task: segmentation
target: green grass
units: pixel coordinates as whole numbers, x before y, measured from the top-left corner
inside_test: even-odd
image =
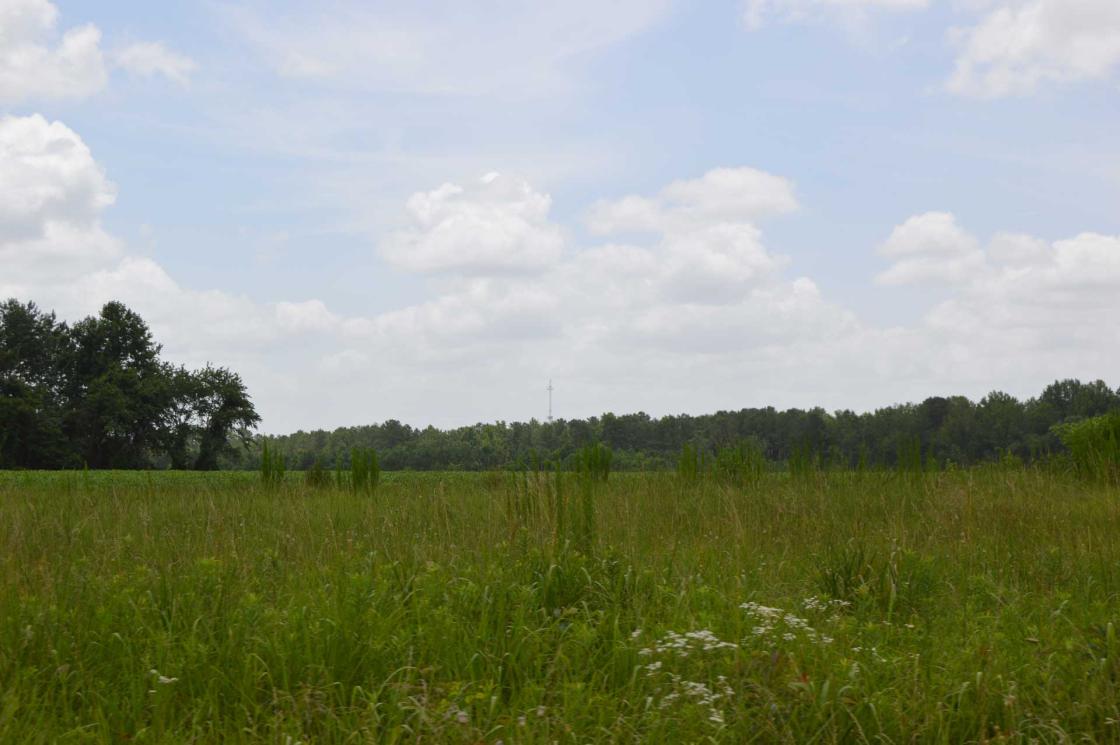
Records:
[[[307,487],[296,473],[279,488],[261,489],[258,474],[0,473],[0,742],[633,742],[845,742],[1120,741],[1120,491],[1041,471],[993,467],[927,476],[835,473],[792,479],[769,473],[743,489],[669,475],[616,474],[593,488],[593,548],[580,554],[556,528],[554,477],[518,481],[508,474],[384,474],[374,496]],[[582,489],[570,474],[563,485],[577,523],[585,517]]]

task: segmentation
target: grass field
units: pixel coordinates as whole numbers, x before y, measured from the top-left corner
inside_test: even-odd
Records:
[[[524,481],[505,474],[386,474],[374,496],[305,488],[293,473],[281,488],[263,489],[255,474],[0,473],[0,742],[94,742],[853,742],[1120,741],[1120,492],[1036,470],[994,467],[905,478],[886,473],[768,474],[748,488],[685,482],[673,475],[613,474],[608,482],[580,487],[575,476],[546,477]]]

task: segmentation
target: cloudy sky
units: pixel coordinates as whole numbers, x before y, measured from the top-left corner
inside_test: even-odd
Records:
[[[421,426],[544,417],[551,377],[559,417],[643,410],[655,415],[768,405],[863,409],[938,394],[1035,393],[1056,377],[1120,381],[1120,5],[1116,0],[809,0],[484,2],[188,2],[0,0],[0,296],[32,300],[74,320],[118,298],[148,318],[169,360],[228,365],[244,375],[270,433],[398,419]]]

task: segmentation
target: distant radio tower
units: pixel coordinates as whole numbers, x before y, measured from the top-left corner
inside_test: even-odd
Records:
[[[551,378],[547,387],[548,395],[548,422],[551,423],[553,422],[552,408],[552,393],[554,389],[552,383]]]

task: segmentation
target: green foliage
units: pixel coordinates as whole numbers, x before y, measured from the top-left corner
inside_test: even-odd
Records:
[[[608,483],[613,455],[611,449],[600,443],[584,447],[577,455],[577,472],[580,490],[579,512],[577,518],[571,523],[574,546],[588,556],[593,553],[596,541],[596,499],[601,487]]]
[[[267,488],[275,488],[283,484],[286,476],[287,462],[286,455],[270,450],[269,441],[266,437],[262,442],[262,455],[260,471],[261,483]]]
[[[198,453],[194,466],[197,470],[217,470],[220,456],[228,454],[232,451],[234,437],[244,445],[250,441],[249,431],[259,423],[260,419],[253,406],[240,376],[229,370],[208,365],[191,376],[194,384],[188,407],[197,423],[195,427],[199,438]]]
[[[574,470],[577,454],[587,445],[599,442],[613,450],[612,471],[674,470],[686,444],[713,458],[726,444],[752,440],[771,464],[788,464],[792,457],[797,474],[810,474],[825,468],[861,468],[864,473],[896,467],[900,446],[908,438],[920,438],[924,468],[951,461],[960,467],[997,461],[1005,450],[1032,462],[1065,450],[1051,428],[1069,416],[1084,418],[1120,409],[1120,395],[1102,382],[1063,381],[1047,388],[1047,397],[1021,400],[997,390],[975,403],[962,396],[931,397],[919,404],[900,404],[866,412],[755,408],[695,416],[684,415],[655,418],[642,413],[545,422],[497,422],[445,430],[413,427],[396,421],[325,431],[298,432],[276,440],[292,457],[292,468],[308,469],[316,458],[331,464],[355,447],[375,447],[384,470],[504,470],[526,462],[534,449],[544,461],[560,460]],[[259,453],[255,451],[241,461],[243,467],[255,467]]]
[[[1120,483],[1120,411],[1058,426],[1056,431],[1069,452],[1078,473],[1086,479],[1104,483]]]
[[[601,443],[595,443],[584,447],[577,455],[577,470],[583,479],[593,482],[607,482],[610,474],[613,454],[610,448]]]
[[[816,575],[816,589],[827,597],[857,608],[871,605],[889,621],[900,615],[905,618],[922,611],[926,602],[936,591],[936,571],[932,561],[894,546],[882,551],[871,551],[862,542],[852,541],[837,549],[830,550],[822,557]]]
[[[1038,468],[961,468],[917,484],[877,470],[858,480],[830,469],[805,482],[767,471],[750,491],[685,485],[671,473],[613,473],[606,483],[561,470],[559,480],[577,515],[583,482],[595,488],[595,553],[579,551],[571,532],[555,541],[556,469],[545,460],[539,474],[525,462],[538,507],[527,512],[510,540],[500,501],[521,473],[384,473],[375,500],[345,489],[312,490],[302,479],[288,479],[282,500],[253,473],[92,471],[0,472],[0,742],[402,742],[464,743],[705,742],[1113,742],[1120,671],[1120,520],[1116,487]]]
[[[820,471],[820,456],[816,448],[810,440],[806,439],[796,445],[789,456],[788,465],[790,476],[795,479],[808,479],[813,477]]]
[[[376,451],[371,448],[354,448],[350,454],[350,487],[355,493],[370,494],[375,492],[379,484],[381,471]]]
[[[913,479],[921,479],[926,471],[923,461],[923,449],[920,437],[915,436],[903,439],[899,444],[895,468],[897,473],[904,478]]]
[[[317,459],[310,468],[304,472],[304,482],[307,487],[316,489],[329,488],[332,484],[332,477],[330,472],[323,465],[321,461]]]
[[[716,478],[722,483],[741,488],[755,484],[760,480],[767,470],[767,461],[757,440],[742,440],[738,445],[721,448],[717,453],[713,466]]]
[[[676,473],[679,480],[685,484],[694,484],[704,480],[710,480],[716,483],[742,488],[755,483],[767,470],[767,461],[758,442],[753,439],[744,439],[736,445],[721,447],[712,458],[703,449],[690,444],[683,446],[677,462]]]
[[[34,306],[11,300],[0,305],[0,467],[69,468],[85,463],[92,468],[148,468],[153,466],[213,470],[235,453],[232,440],[248,443],[248,431],[260,421],[239,377],[227,369],[208,366],[196,373],[161,362],[160,349],[143,319],[119,302],[106,303],[97,315],[86,318],[70,327]]]
[[[709,462],[706,454],[699,448],[687,442],[682,448],[678,458],[676,472],[681,481],[691,484],[699,481],[709,473]]]

